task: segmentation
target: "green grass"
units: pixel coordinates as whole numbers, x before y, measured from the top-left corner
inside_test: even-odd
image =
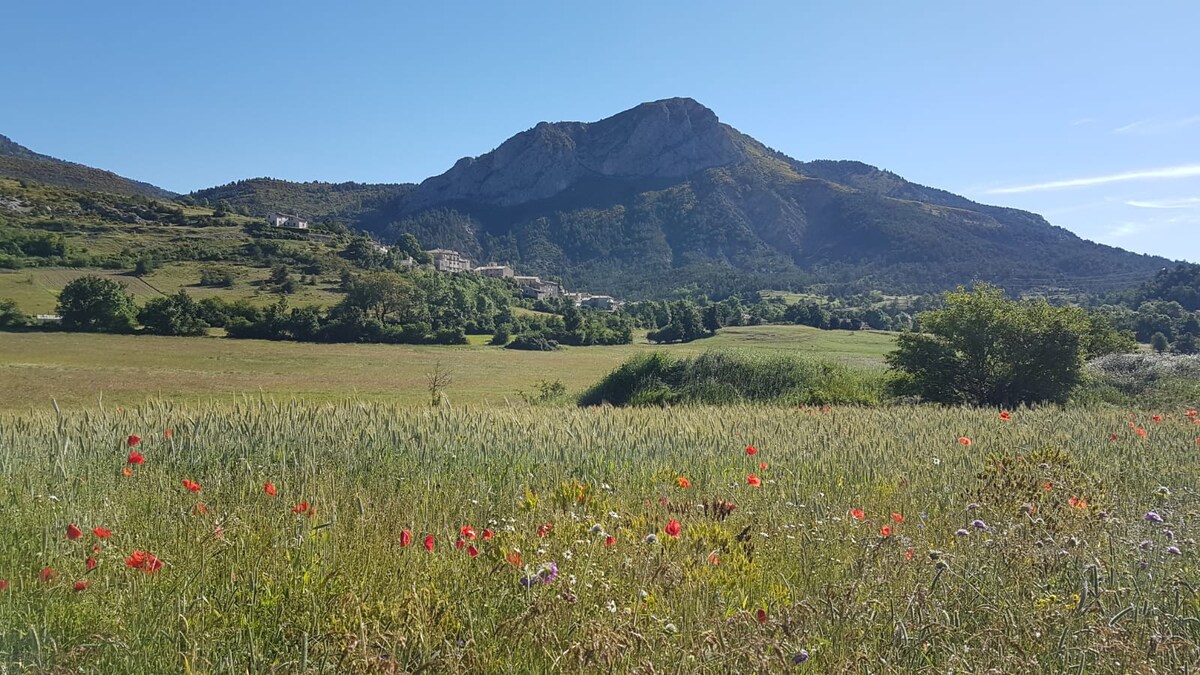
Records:
[[[228,399],[244,393],[322,401],[346,397],[411,403],[427,401],[425,376],[438,362],[451,371],[454,381],[446,392],[453,403],[519,401],[518,390],[529,391],[538,380],[561,380],[570,392],[579,393],[633,355],[659,349],[678,355],[692,355],[711,348],[742,348],[765,353],[795,351],[850,365],[879,367],[892,339],[885,335],[859,332],[823,331],[797,326],[763,326],[721,330],[717,337],[682,345],[655,347],[639,336],[631,346],[568,348],[556,352],[536,353],[486,346],[487,336],[472,336],[470,345],[458,347],[395,345],[330,345],[222,339],[41,333],[0,333],[0,410],[45,407],[52,397],[69,408],[93,404],[100,396],[116,405],[131,405],[159,396],[181,401]]]
[[[1005,423],[992,411],[928,408],[834,408],[827,414],[772,406],[676,409],[407,407],[346,401],[325,405],[249,401],[239,406],[151,405],[0,417],[0,580],[0,663],[13,672],[931,672],[1183,673],[1200,661],[1200,607],[1196,587],[1197,427],[1175,410],[1160,424],[1138,414],[1145,440],[1130,431],[1125,410],[1018,411]],[[140,434],[145,461],[124,478],[127,435]],[[494,539],[470,539],[478,558],[453,545],[464,526],[495,531]],[[135,551],[151,552],[165,563],[153,574],[125,565]],[[524,588],[518,581],[553,561],[558,579]],[[725,520],[711,515],[714,499],[737,505]],[[70,523],[85,533],[75,542],[64,536]],[[97,525],[113,531],[104,541],[90,533]],[[791,662],[803,649],[810,659],[799,669]],[[436,538],[434,552],[420,546],[426,534]],[[665,532],[672,519],[679,523],[678,539]],[[313,517],[292,512],[306,501]],[[1152,509],[1165,523],[1144,520]]]

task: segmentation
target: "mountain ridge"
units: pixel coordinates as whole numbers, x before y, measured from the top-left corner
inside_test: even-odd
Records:
[[[17,143],[6,136],[0,134],[0,177],[84,190],[113,193],[128,196],[137,196],[155,199],[174,199],[177,194],[151,184],[127,178],[110,171],[104,170],[38,153]]]

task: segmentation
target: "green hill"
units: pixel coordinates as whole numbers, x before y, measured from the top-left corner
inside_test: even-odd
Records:
[[[150,184],[129,179],[111,172],[61,160],[34,152],[0,134],[0,177],[82,190],[110,193],[129,196],[139,196],[158,199],[172,199],[175,194]]]
[[[379,184],[308,182],[301,183],[269,178],[253,178],[194,192],[189,196],[198,202],[215,206],[224,203],[235,210],[262,217],[279,212],[295,214],[312,220],[331,221],[353,224],[368,218],[381,209],[390,208],[416,186],[409,184]]]

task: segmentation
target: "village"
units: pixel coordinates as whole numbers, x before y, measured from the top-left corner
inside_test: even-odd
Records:
[[[492,278],[510,279],[523,287],[523,296],[535,299],[567,298],[573,300],[576,306],[611,312],[620,308],[625,303],[611,296],[568,291],[558,282],[534,276],[517,275],[510,265],[491,262],[485,265],[473,266],[473,261],[456,250],[437,248],[424,251],[430,257],[432,267],[435,271],[445,273],[473,273]],[[267,219],[270,226],[285,229],[304,231],[310,230],[308,220],[289,214],[275,214]],[[383,254],[389,252],[392,247],[382,244],[375,244],[376,249]],[[416,262],[410,256],[402,263],[409,267],[415,266]]]

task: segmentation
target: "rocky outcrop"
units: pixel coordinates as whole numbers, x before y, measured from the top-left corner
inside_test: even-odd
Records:
[[[509,206],[554,196],[588,175],[627,178],[681,178],[706,169],[737,163],[746,158],[739,134],[721,123],[711,110],[689,98],[675,98],[643,104],[597,123],[542,123],[511,138],[493,151],[479,157],[462,159],[445,173],[422,182],[408,202],[410,210],[416,210],[442,202],[462,201],[503,206]]]

